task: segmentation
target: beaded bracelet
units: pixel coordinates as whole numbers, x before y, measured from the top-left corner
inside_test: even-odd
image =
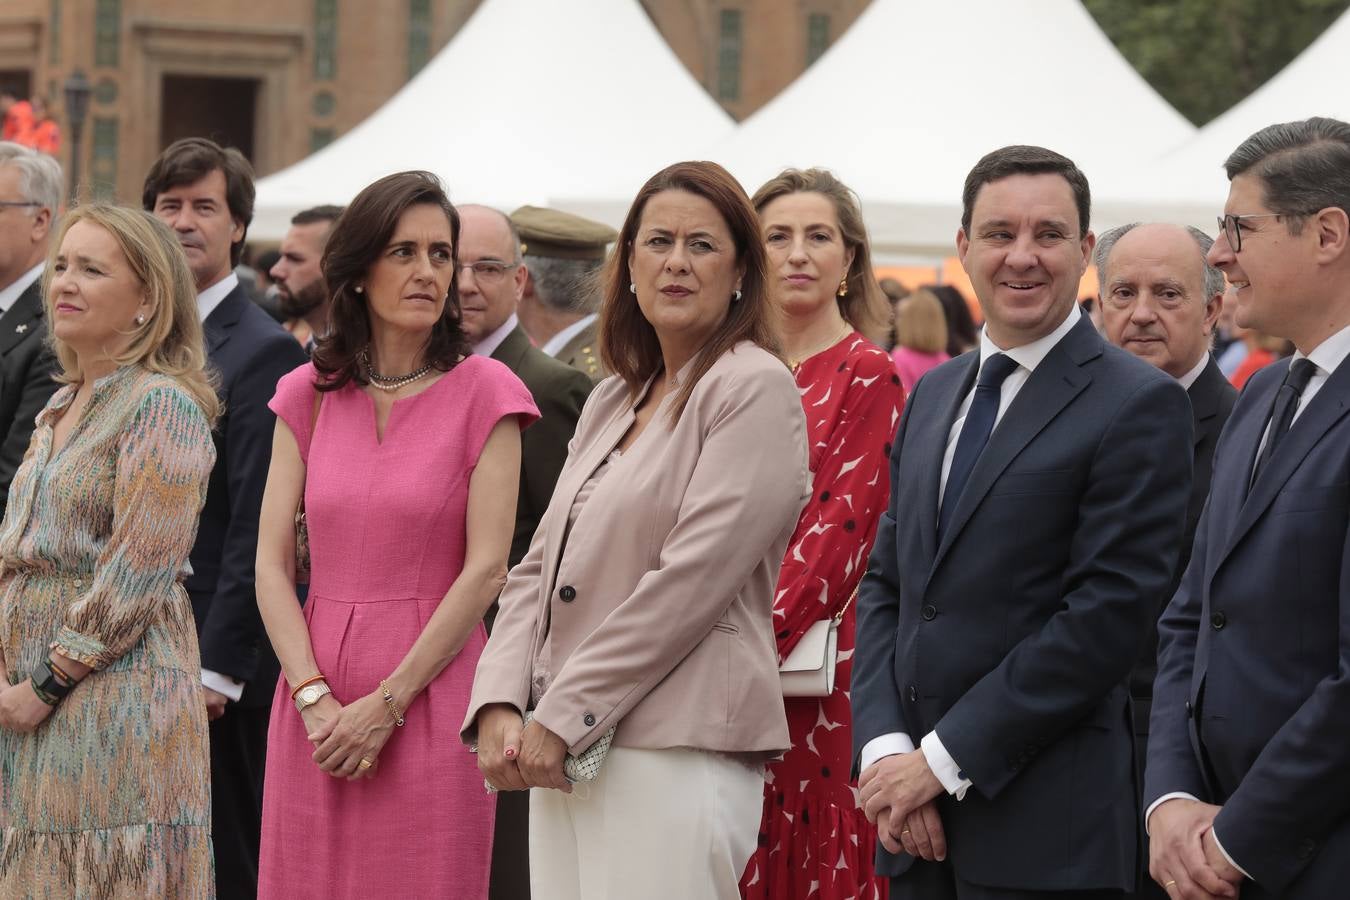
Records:
[[[386,680],[381,680],[380,685],[383,694],[383,698],[391,714],[395,721],[396,726],[401,727],[405,724],[403,713],[399,708],[396,703],[389,688]]]

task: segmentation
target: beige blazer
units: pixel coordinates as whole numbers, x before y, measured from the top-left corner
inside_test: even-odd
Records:
[[[781,752],[789,747],[772,622],[773,593],[788,540],[811,489],[805,419],[795,382],[782,362],[754,344],[742,343],[719,359],[699,381],[678,423],[671,429],[667,415],[675,394],[666,397],[646,429],[599,482],[568,532],[568,516],[578,491],[630,430],[638,403],[618,377],[601,382],[586,403],[552,499],[524,559],[510,572],[495,627],[478,665],[462,736],[472,741],[480,708],[497,702],[527,709],[534,661],[547,635],[553,681],[535,709],[535,718],[579,753],[617,724],[616,746],[651,749],[686,747],[728,752]]]

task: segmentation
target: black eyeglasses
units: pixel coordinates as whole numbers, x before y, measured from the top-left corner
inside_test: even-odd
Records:
[[[1218,226],[1235,254],[1241,251],[1241,232],[1240,223],[1245,220],[1257,219],[1274,217],[1279,218],[1285,214],[1249,214],[1235,215],[1227,214],[1217,218]]]

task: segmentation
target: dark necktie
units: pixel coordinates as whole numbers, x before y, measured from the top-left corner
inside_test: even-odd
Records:
[[[1018,367],[1017,363],[1005,354],[998,353],[989,357],[981,367],[971,403],[960,432],[949,471],[939,515],[938,534],[943,534],[969,477],[993,430],[999,406],[1001,385]]]
[[[1252,478],[1253,483],[1273,456],[1279,444],[1290,429],[1301,395],[1318,368],[1307,358],[1296,360],[1291,364],[1278,393],[1274,404],[1265,445],[1258,459]]]

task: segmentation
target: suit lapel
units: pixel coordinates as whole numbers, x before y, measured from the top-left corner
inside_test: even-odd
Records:
[[[933,569],[939,565],[955,539],[998,478],[1012,461],[1092,380],[1079,365],[1101,354],[1101,339],[1085,317],[1046,356],[1032,373],[998,423],[971,473],[936,552]]]
[[[0,355],[7,353],[33,333],[39,326],[43,313],[43,306],[41,300],[41,278],[22,292],[11,307],[0,318]]]
[[[1214,420],[1218,417],[1221,405],[1220,401],[1222,389],[1227,383],[1212,356],[1201,374],[1188,392],[1193,412],[1193,422],[1194,426],[1193,443],[1198,447],[1209,435],[1213,429]]]
[[[514,372],[518,372],[530,345],[529,340],[522,328],[518,324],[502,341],[490,356],[505,365]]]
[[[928,376],[938,405],[938,414],[926,418],[912,435],[906,435],[906,443],[918,448],[918,471],[915,475],[919,495],[917,517],[926,561],[931,562],[937,551],[937,527],[939,508],[939,490],[942,468],[952,424],[966,395],[971,391],[980,363],[979,351],[971,351]]]
[[[227,342],[250,300],[244,287],[240,283],[216,307],[203,323],[206,339],[208,354],[212,356]]]
[[[1348,412],[1345,397],[1350,388],[1350,365],[1340,365],[1299,415],[1260,475],[1252,485],[1242,506],[1219,562],[1231,552],[1270,505],[1313,447]],[[1238,446],[1253,448],[1250,454],[1243,454],[1244,468],[1241,473],[1242,478],[1248,478],[1255,460],[1256,452],[1269,417],[1268,413],[1259,416],[1251,416],[1244,424],[1242,433],[1245,439]],[[1281,379],[1271,378],[1270,402],[1259,403],[1255,409],[1269,410],[1290,363],[1284,362],[1280,366]]]

